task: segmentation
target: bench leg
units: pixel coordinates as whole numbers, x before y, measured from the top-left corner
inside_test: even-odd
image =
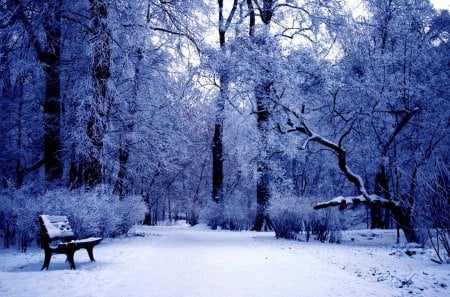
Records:
[[[44,263],[41,269],[42,270],[46,269],[48,270],[49,265],[52,254],[50,251],[45,250],[45,254]]]
[[[69,262],[71,269],[76,270],[75,264],[74,261],[74,256],[75,250],[69,250],[67,253],[67,261]]]
[[[91,247],[86,248],[88,254],[91,262],[94,262],[95,260],[93,254],[93,246]]]

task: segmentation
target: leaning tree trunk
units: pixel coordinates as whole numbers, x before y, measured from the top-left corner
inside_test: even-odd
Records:
[[[93,57],[92,70],[93,98],[90,108],[90,114],[87,127],[87,135],[90,140],[90,144],[84,164],[84,178],[87,189],[93,187],[101,183],[102,179],[102,162],[101,158],[107,125],[107,119],[111,106],[107,83],[110,76],[110,56],[109,31],[107,23],[108,13],[108,5],[106,1],[102,0],[90,0],[90,10],[92,21]]]

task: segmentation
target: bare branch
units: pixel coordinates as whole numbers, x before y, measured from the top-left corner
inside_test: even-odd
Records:
[[[418,113],[421,110],[417,107],[410,111],[408,110],[405,111],[406,115],[402,118],[389,138],[383,146],[383,155],[386,155],[388,149],[395,139],[395,138],[404,128],[414,115]]]
[[[353,128],[354,122],[355,121],[352,121],[348,130],[344,133],[342,135],[339,139],[338,143],[339,147],[342,147],[342,143],[345,137],[349,135],[351,132]]]

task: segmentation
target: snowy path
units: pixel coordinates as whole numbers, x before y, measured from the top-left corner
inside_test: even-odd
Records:
[[[105,241],[95,249],[96,263],[90,263],[84,250],[76,253],[75,258],[78,270],[72,271],[68,270],[68,264],[64,262],[64,256],[53,256],[49,271],[39,271],[43,258],[43,253],[37,249],[25,254],[0,251],[0,296],[96,296],[215,297],[241,297],[326,296],[410,296],[409,290],[400,289],[389,281],[376,281],[376,277],[367,277],[368,265],[380,270],[386,268],[377,263],[380,257],[386,257],[388,250],[381,248],[371,249],[369,255],[352,246],[311,243],[304,243],[276,240],[272,234],[248,232],[217,232],[192,228],[154,227],[145,229],[146,236]],[[437,288],[429,288],[427,296],[444,296],[445,289],[441,290]],[[390,257],[401,264],[408,259]],[[415,296],[424,296],[416,292]],[[361,265],[361,273],[357,272]],[[445,270],[437,272],[445,274]]]

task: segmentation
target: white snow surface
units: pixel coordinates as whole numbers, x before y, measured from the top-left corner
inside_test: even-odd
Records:
[[[44,256],[44,252],[34,247],[24,254],[14,249],[0,249],[0,296],[102,296],[211,297],[220,296],[233,297],[336,296],[450,296],[450,265],[439,265],[429,260],[433,257],[432,251],[405,244],[394,245],[396,231],[365,230],[344,232],[342,244],[277,240],[273,233],[215,231],[209,230],[204,226],[191,227],[178,225],[161,227],[136,227],[129,236],[117,239],[106,239],[94,249],[95,262],[90,262],[87,254],[83,249],[75,254],[76,270],[71,270],[63,255],[53,255],[48,271],[40,271]],[[412,257],[405,255],[406,250],[416,251]]]

